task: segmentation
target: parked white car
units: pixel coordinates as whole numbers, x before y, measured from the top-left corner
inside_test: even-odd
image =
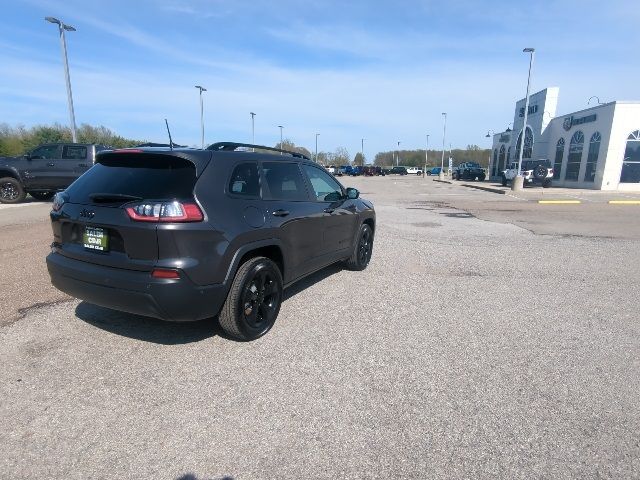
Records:
[[[541,159],[537,160],[523,160],[521,173],[524,179],[524,185],[540,184],[545,188],[550,187],[553,179],[553,169],[549,160],[547,159]],[[507,187],[507,183],[512,181],[517,175],[518,169],[518,162],[512,162],[507,170],[502,171],[502,185]]]
[[[423,173],[423,169],[419,167],[408,167],[407,170],[407,174],[422,175]]]

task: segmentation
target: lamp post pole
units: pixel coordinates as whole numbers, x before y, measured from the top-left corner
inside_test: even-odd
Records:
[[[72,26],[64,24],[63,22],[53,17],[45,17],[45,20],[58,25],[64,66],[65,77],[67,92],[69,113],[70,115],[70,124],[73,144],[77,142],[75,117],[70,78],[66,42],[64,31],[76,31],[76,29]]]
[[[361,141],[361,165],[364,166],[364,138],[362,138]]]
[[[400,147],[400,141],[398,141],[397,144],[398,147],[396,159],[396,166],[399,166]]]
[[[285,128],[281,125],[279,125],[280,133],[280,148],[282,151],[283,147],[283,128]],[[282,155],[282,152],[279,153]]]
[[[428,154],[429,138],[429,134],[427,134],[426,136],[426,140],[425,159],[425,166],[423,170],[423,178],[424,178],[428,164]]]
[[[204,149],[204,129],[203,110],[203,100],[202,93],[203,91],[207,91],[207,89],[199,85],[196,85],[195,88],[199,89],[200,104],[201,128],[201,148]]]
[[[441,170],[439,174],[439,179],[443,180],[444,176],[444,158],[445,146],[446,130],[446,126],[447,114],[448,113],[444,112],[442,113],[443,119],[443,138],[442,149],[441,166]]]
[[[252,124],[252,145],[255,145],[255,124],[254,120],[256,115],[254,112],[250,112]],[[252,148],[253,151],[255,151],[255,148]]]
[[[317,133],[315,135],[315,163],[317,163],[318,149],[318,136],[321,134]]]
[[[526,138],[526,133],[528,116],[529,100],[530,84],[532,65],[533,65],[535,49],[533,48],[527,48],[523,49],[523,53],[530,53],[530,58],[528,75],[523,122],[523,127],[521,133],[521,139],[519,151],[518,169],[516,177],[512,181],[511,189],[514,190],[522,190],[524,180],[521,173],[523,155],[524,145]]]

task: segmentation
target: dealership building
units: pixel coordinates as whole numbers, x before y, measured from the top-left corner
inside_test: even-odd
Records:
[[[640,190],[640,102],[615,101],[597,105],[587,109],[556,117],[559,91],[558,87],[549,87],[530,96],[526,131],[524,140],[523,159],[549,159],[554,169],[554,186],[604,190]],[[490,173],[492,179],[500,179],[501,173],[512,162],[518,160],[524,120],[525,98],[516,102],[513,124],[513,128],[493,135],[493,140]]]

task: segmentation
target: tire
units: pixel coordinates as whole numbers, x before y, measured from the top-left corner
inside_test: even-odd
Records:
[[[503,173],[502,178],[502,186],[507,186],[507,180],[505,175]]]
[[[482,175],[478,177],[478,180],[481,182],[485,181],[485,177],[486,179],[485,175]]]
[[[533,172],[533,176],[538,180],[542,181],[543,180],[547,177],[548,171],[547,167],[541,164],[537,165]]]
[[[278,315],[283,297],[283,286],[282,275],[277,265],[271,260],[265,257],[254,257],[243,263],[236,273],[226,300],[219,315],[219,323],[226,334],[238,340],[247,341],[256,339],[267,333],[272,327]]]
[[[13,204],[22,202],[26,197],[26,193],[20,182],[16,179],[12,177],[0,178],[0,203],[4,203]]]
[[[361,271],[365,269],[369,263],[371,258],[373,247],[373,238],[374,240],[373,232],[370,226],[366,224],[362,224],[359,231],[352,255],[346,262],[346,267],[350,270],[357,271]]]
[[[49,192],[29,192],[30,195],[37,200],[42,201],[47,201],[51,199],[55,194],[56,193],[51,191]]]
[[[552,181],[551,179],[547,179],[543,181],[542,186],[544,188],[550,188],[552,185]]]
[[[431,176],[431,172],[429,170],[426,174],[427,176]]]

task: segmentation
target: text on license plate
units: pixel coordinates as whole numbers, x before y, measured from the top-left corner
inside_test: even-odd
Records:
[[[83,246],[88,249],[99,251],[108,251],[108,236],[103,228],[95,227],[85,227],[83,238]]]

